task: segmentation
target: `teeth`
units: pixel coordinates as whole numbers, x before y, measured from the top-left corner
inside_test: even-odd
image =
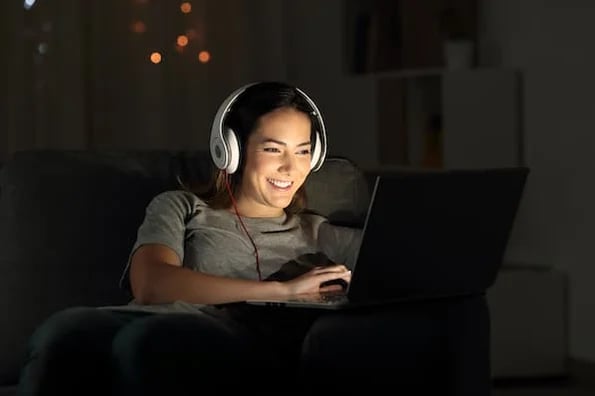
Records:
[[[292,182],[290,181],[284,181],[272,179],[267,179],[268,181],[277,187],[282,188],[286,188],[292,185]]]

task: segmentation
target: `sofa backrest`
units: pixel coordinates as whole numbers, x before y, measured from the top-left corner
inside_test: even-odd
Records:
[[[124,304],[130,297],[118,287],[118,281],[133,244],[147,204],[156,193],[180,187],[177,179],[206,181],[214,168],[207,152],[137,151],[103,152],[79,151],[26,151],[16,153],[0,171],[0,311],[4,317],[0,331],[0,385],[15,383],[23,361],[27,340],[36,326],[52,313],[70,306],[94,306]],[[350,161],[340,158],[329,158],[323,167],[311,176],[306,187],[311,209],[328,217],[336,223],[358,225],[362,223],[369,198],[368,188],[362,172]]]

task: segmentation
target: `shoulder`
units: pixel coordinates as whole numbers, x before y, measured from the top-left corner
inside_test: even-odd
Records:
[[[324,216],[311,212],[302,212],[291,216],[303,226],[308,227],[318,228],[322,223],[328,223],[328,219]]]
[[[182,190],[172,190],[163,192],[155,196],[150,202],[146,211],[155,212],[177,212],[187,214],[195,213],[203,210],[208,207],[205,201],[200,198],[196,195],[194,193]]]
[[[313,229],[317,235],[334,235],[337,237],[349,237],[356,236],[361,233],[361,229],[353,227],[345,226],[332,223],[327,217],[314,213],[305,213],[300,216],[302,226]]]

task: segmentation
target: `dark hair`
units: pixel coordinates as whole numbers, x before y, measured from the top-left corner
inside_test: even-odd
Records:
[[[231,191],[234,197],[241,183],[243,175],[248,137],[256,130],[261,117],[275,110],[282,108],[292,108],[307,114],[311,121],[311,142],[317,127],[318,120],[314,115],[314,110],[300,92],[293,86],[280,82],[261,82],[250,86],[237,98],[225,120],[225,127],[229,127],[234,131],[239,142],[241,155],[238,170],[229,176],[222,170],[215,169],[211,182],[205,193],[198,193],[212,208],[229,208],[232,204],[227,188],[225,178],[229,177]],[[306,207],[306,194],[303,184],[298,190],[289,206],[284,210],[288,213],[297,213]]]

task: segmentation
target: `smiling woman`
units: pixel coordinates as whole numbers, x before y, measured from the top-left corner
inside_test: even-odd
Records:
[[[311,123],[309,117],[302,112],[289,108],[282,108],[262,116],[254,133],[250,135],[246,147],[247,158],[244,166],[242,179],[237,192],[236,207],[238,214],[248,217],[274,217],[282,215],[285,208],[289,206],[295,194],[302,186],[310,170],[311,155],[310,148]]]
[[[63,395],[72,376],[82,379],[94,373],[116,371],[116,381],[111,390],[97,389],[100,394],[143,394],[194,394],[198,372],[208,379],[223,375],[237,380],[242,389],[263,373],[268,373],[268,383],[297,374],[303,340],[318,314],[282,316],[268,311],[253,311],[240,304],[246,300],[283,298],[292,295],[340,289],[336,281],[349,282],[361,230],[332,224],[323,216],[304,211],[306,200],[304,184],[309,174],[322,166],[326,153],[326,138],[323,120],[314,102],[301,90],[285,83],[261,82],[240,88],[224,100],[215,116],[210,140],[212,159],[216,166],[209,186],[200,192],[187,189],[167,191],[155,196],[149,204],[121,280],[121,286],[132,293],[133,298],[128,305],[97,308],[74,308],[57,313],[39,328],[33,338],[32,356],[44,356],[29,361],[21,379],[21,393],[31,395],[55,391]],[[86,342],[68,336],[74,334],[91,334],[92,350],[80,346]],[[176,361],[175,371],[158,362]],[[58,373],[49,367],[61,367]]]
[[[235,91],[222,103],[214,119],[210,141],[211,151],[214,162],[220,170],[213,179],[211,194],[200,194],[213,208],[232,208],[234,198],[242,187],[245,172],[244,161],[252,156],[259,158],[258,151],[264,151],[274,158],[287,158],[288,153],[292,153],[303,161],[309,156],[309,166],[306,173],[318,170],[324,161],[326,154],[326,135],[324,123],[320,112],[312,100],[302,91],[297,88],[275,83],[261,83],[243,87]],[[296,213],[305,206],[305,194],[302,188],[302,183],[293,183],[291,190],[291,201],[283,208],[286,213]],[[282,182],[284,178],[276,174],[267,176]],[[287,143],[281,139],[274,139],[277,135],[291,139]],[[288,143],[296,145],[291,152]]]

